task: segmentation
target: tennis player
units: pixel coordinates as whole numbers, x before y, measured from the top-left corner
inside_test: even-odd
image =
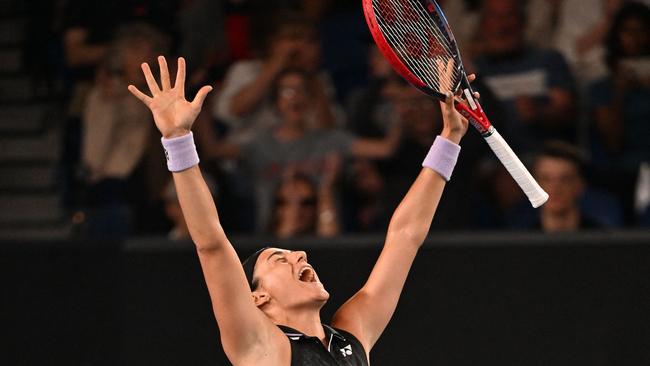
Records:
[[[270,366],[309,365],[369,365],[369,354],[392,317],[412,263],[427,234],[446,183],[450,178],[460,150],[459,142],[467,131],[468,123],[455,109],[453,96],[449,93],[446,101],[441,103],[444,125],[441,135],[437,137],[422,165],[423,169],[392,216],[383,249],[365,285],[337,311],[329,326],[321,323],[320,310],[329,298],[329,293],[320,281],[305,252],[265,247],[246,260],[242,266],[220,223],[215,205],[198,167],[199,160],[193,140],[191,128],[211,87],[202,87],[192,102],[185,100],[184,89],[186,68],[184,58],[179,58],[175,83],[172,88],[166,59],[161,56],[159,60],[161,81],[159,86],[146,62],[142,67],[151,95],[146,95],[130,84],[129,90],[151,109],[157,127],[161,133],[169,170],[172,171],[180,203],[199,257],[226,354],[233,365]]]

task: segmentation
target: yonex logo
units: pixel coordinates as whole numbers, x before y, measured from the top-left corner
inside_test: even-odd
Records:
[[[351,345],[347,345],[346,347],[340,349],[340,351],[343,356],[344,357],[351,356],[352,354],[352,350]]]

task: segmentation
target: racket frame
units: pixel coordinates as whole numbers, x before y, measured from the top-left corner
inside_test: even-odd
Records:
[[[455,107],[478,131],[484,137],[491,135],[494,129],[481,107],[479,102],[473,97],[474,93],[466,74],[458,47],[444,14],[436,2],[428,0],[418,0],[424,5],[432,19],[441,28],[445,30],[444,34],[451,46],[452,54],[460,75],[458,82],[453,86],[451,91],[455,96],[465,100],[469,106],[464,103],[454,103]],[[381,30],[372,5],[372,0],[364,0],[363,3],[365,16],[372,35],[381,52],[386,58],[394,69],[412,85],[422,92],[443,102],[447,96],[428,86],[409,70],[391,46]],[[462,94],[459,89],[463,90]]]
[[[453,86],[451,91],[455,99],[454,107],[483,137],[514,179],[519,185],[529,199],[533,207],[537,208],[548,200],[548,194],[541,188],[506,142],[492,125],[482,109],[479,102],[474,98],[474,92],[467,77],[456,41],[442,10],[434,0],[418,0],[424,7],[431,18],[443,32],[443,36],[449,41],[450,50],[460,76],[458,82]],[[405,78],[408,82],[422,92],[442,101],[446,100],[447,96],[428,86],[409,70],[385,38],[377,20],[371,0],[363,0],[364,14],[372,35],[381,52],[398,74]]]

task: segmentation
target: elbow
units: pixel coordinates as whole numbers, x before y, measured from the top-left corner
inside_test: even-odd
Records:
[[[420,248],[423,244],[428,234],[428,225],[426,229],[422,227],[417,227],[414,225],[398,225],[392,222],[391,223],[388,228],[387,239],[391,238],[395,240],[386,240],[391,241],[399,242],[401,246],[402,245],[412,246],[416,248]]]
[[[197,251],[201,255],[206,255],[213,254],[223,248],[223,244],[216,240],[193,240]]]
[[[225,235],[220,227],[212,231],[206,232],[202,232],[198,230],[193,230],[190,227],[190,234],[195,245],[196,249],[200,254],[211,253],[222,249],[226,247],[229,243]]]

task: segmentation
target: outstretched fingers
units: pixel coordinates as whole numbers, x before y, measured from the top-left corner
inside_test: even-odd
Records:
[[[150,106],[151,102],[152,102],[152,98],[142,92],[133,85],[128,85],[128,90],[136,97],[143,102],[146,106]]]
[[[201,109],[202,106],[204,101],[208,94],[208,93],[212,91],[212,87],[210,86],[204,86],[199,90],[194,99],[191,103],[193,108],[197,109]]]
[[[168,66],[166,60],[164,56],[160,56],[159,55],[158,60],[160,71],[161,83],[162,89],[163,91],[170,90],[171,88],[170,78]]]
[[[145,79],[150,90],[152,95],[154,96],[160,93],[161,91],[157,84],[149,66],[148,63],[143,63],[141,66]]]
[[[176,89],[184,99],[184,95],[186,72],[186,67],[185,60],[183,57],[179,57],[178,60],[178,64],[176,78],[174,85],[174,89]]]

